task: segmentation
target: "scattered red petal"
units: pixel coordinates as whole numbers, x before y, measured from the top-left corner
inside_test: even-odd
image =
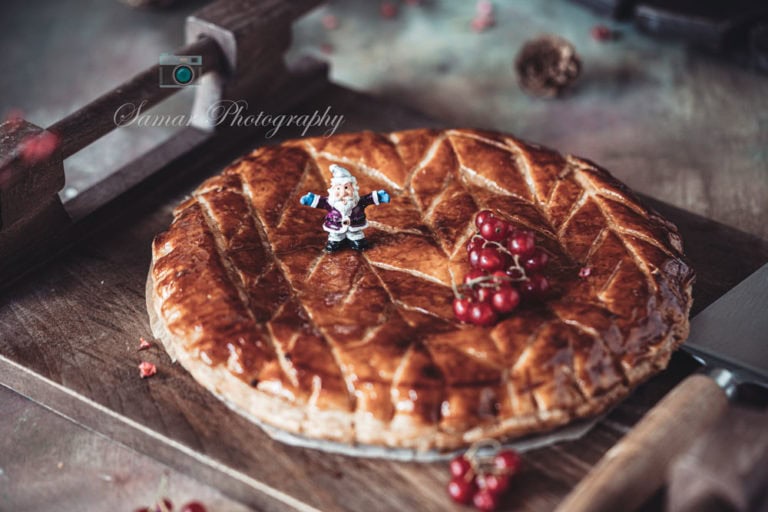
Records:
[[[385,1],[380,4],[380,15],[386,19],[390,19],[394,18],[397,14],[397,6],[393,2]]]
[[[332,54],[334,51],[334,47],[332,44],[328,43],[322,43],[320,46],[321,53],[322,52],[326,54]]]
[[[322,21],[323,26],[328,30],[336,30],[339,26],[338,18],[334,15],[330,14],[326,14],[328,15],[323,16]]]
[[[585,278],[591,275],[592,268],[590,267],[584,267],[580,269],[579,273],[579,277],[584,278]]]
[[[493,16],[494,11],[494,7],[492,2],[488,0],[478,0],[476,6],[476,10],[478,17],[484,17]]]
[[[45,131],[37,135],[32,135],[23,140],[21,146],[21,158],[23,162],[29,165],[43,161],[50,157],[58,145],[59,141],[58,137],[53,133]]]
[[[615,35],[613,31],[608,27],[604,25],[595,25],[591,30],[591,35],[594,40],[601,41],[608,41],[614,39]]]
[[[150,377],[156,374],[157,370],[156,366],[152,363],[146,361],[142,361],[139,365],[140,375],[142,379],[145,378]]]
[[[139,350],[138,348],[139,351],[144,350],[149,348],[153,345],[141,336],[139,340],[140,341]]]
[[[495,20],[491,14],[486,16],[478,16],[473,19],[471,23],[471,27],[473,31],[480,33],[491,27],[495,25]]]

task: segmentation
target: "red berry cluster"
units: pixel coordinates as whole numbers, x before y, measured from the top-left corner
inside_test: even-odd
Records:
[[[501,316],[511,313],[523,299],[536,300],[545,297],[550,288],[548,280],[541,273],[545,268],[549,259],[548,253],[536,246],[534,232],[527,230],[514,228],[506,221],[497,217],[489,210],[483,210],[477,214],[475,221],[478,231],[468,242],[467,247],[469,262],[472,268],[465,276],[462,286],[456,289],[453,307],[455,317],[460,321],[481,326],[494,325]]]
[[[498,451],[493,457],[482,459],[477,457],[475,449],[471,448],[466,453],[451,460],[449,467],[452,478],[448,485],[448,492],[451,498],[457,503],[466,504],[472,503],[479,511],[493,511],[498,507],[501,497],[508,490],[510,479],[518,472],[520,465],[520,457],[515,451],[509,450]]]

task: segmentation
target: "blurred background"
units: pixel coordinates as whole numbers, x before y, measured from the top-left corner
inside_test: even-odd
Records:
[[[296,24],[290,59],[306,52],[329,61],[334,82],[416,108],[449,125],[497,129],[597,161],[637,190],[766,238],[768,230],[768,75],[759,68],[768,61],[768,46],[757,36],[768,31],[758,20],[768,20],[768,4],[762,1],[704,2],[659,2],[640,5],[630,19],[618,20],[605,14],[626,12],[627,0],[584,0],[599,11],[565,0],[518,1],[432,0],[369,1],[336,0],[321,7]],[[3,0],[0,8],[0,117],[19,112],[41,127],[49,125],[157,61],[159,55],[183,44],[184,17],[207,2],[196,0],[125,0],[133,3],[171,4],[164,8],[132,8],[116,0]],[[557,99],[544,99],[527,94],[519,87],[513,63],[524,42],[546,33],[559,35],[572,43],[582,63],[581,77]],[[76,194],[106,172],[170,135],[170,129],[133,127],[117,131],[69,160],[67,196]],[[153,112],[173,114],[188,113],[193,91],[187,90],[155,108]]]
[[[334,0],[317,9],[296,24],[289,60],[306,53],[330,61],[332,81],[421,111],[449,126],[496,129],[596,161],[636,190],[768,239],[768,24],[768,6],[764,0],[727,2],[583,0],[581,4],[566,0],[430,0],[370,1]],[[45,128],[158,61],[159,55],[183,45],[184,17],[207,3],[199,0],[146,1],[90,0],[1,0],[0,13],[0,118],[19,116]],[[169,475],[167,494],[202,498],[226,511],[238,508],[216,492],[135,453],[84,430],[2,388],[0,392],[0,410],[11,411],[11,421],[0,422],[0,510],[45,509],[44,494],[15,484],[39,476],[55,496],[70,487],[77,497],[73,510],[87,498],[99,504],[145,502],[156,494],[162,474]],[[68,160],[64,199],[73,197],[112,170],[169,137],[174,129],[133,127],[119,129]],[[514,61],[525,43],[543,34],[555,34],[572,43],[581,65],[580,77],[555,98],[544,98],[521,89]],[[150,111],[162,114],[186,114],[190,109],[193,90],[187,89]],[[57,510],[70,510],[69,504],[59,501]],[[83,477],[95,484],[83,487]],[[65,468],[78,467],[76,475]]]

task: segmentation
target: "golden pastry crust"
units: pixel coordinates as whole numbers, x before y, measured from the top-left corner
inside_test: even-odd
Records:
[[[673,350],[687,337],[693,273],[684,258],[676,227],[645,207],[608,172],[585,160],[560,154],[500,133],[471,130],[413,130],[386,134],[366,132],[292,141],[255,150],[200,186],[189,199],[177,207],[170,229],[155,238],[147,294],[153,332],[200,383],[249,417],[301,435],[344,442],[427,449],[453,449],[486,437],[512,437],[546,430],[578,418],[600,413],[626,395],[633,386],[665,367]],[[491,328],[463,325],[453,320],[451,285],[468,271],[465,244],[474,231],[475,212],[488,208],[515,225],[535,230],[538,243],[552,255],[547,272],[556,294],[542,306],[525,307]],[[301,206],[298,199],[308,191],[321,192],[328,188],[330,163],[342,164],[356,175],[362,193],[385,188],[393,196],[390,204],[368,209],[370,251],[324,253],[323,211]],[[578,277],[582,267],[590,268],[589,277]]]

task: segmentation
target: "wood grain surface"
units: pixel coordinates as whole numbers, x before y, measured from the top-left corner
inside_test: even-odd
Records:
[[[187,157],[132,194],[100,212],[84,230],[83,242],[57,261],[23,279],[0,299],[0,364],[3,383],[93,429],[213,485],[242,502],[262,510],[284,510],[287,503],[299,509],[344,510],[448,510],[452,507],[444,490],[447,475],[445,464],[400,463],[347,457],[278,444],[199,387],[179,365],[174,365],[158,347],[137,353],[139,336],[150,336],[143,294],[151,238],[169,224],[171,208],[206,175],[210,174],[234,156],[208,154]],[[514,484],[506,505],[510,508],[535,511],[552,509],[609,447],[672,385],[696,367],[684,357],[675,357],[671,369],[643,386],[580,441],[564,443],[525,454],[525,468]],[[677,209],[655,205],[679,225],[699,281],[695,289],[695,310],[700,309],[768,259],[768,243]],[[324,104],[346,114],[345,130],[388,130],[436,124],[413,112],[332,85],[295,111],[310,111]],[[139,379],[137,365],[142,358],[158,364],[158,374],[148,380]]]

